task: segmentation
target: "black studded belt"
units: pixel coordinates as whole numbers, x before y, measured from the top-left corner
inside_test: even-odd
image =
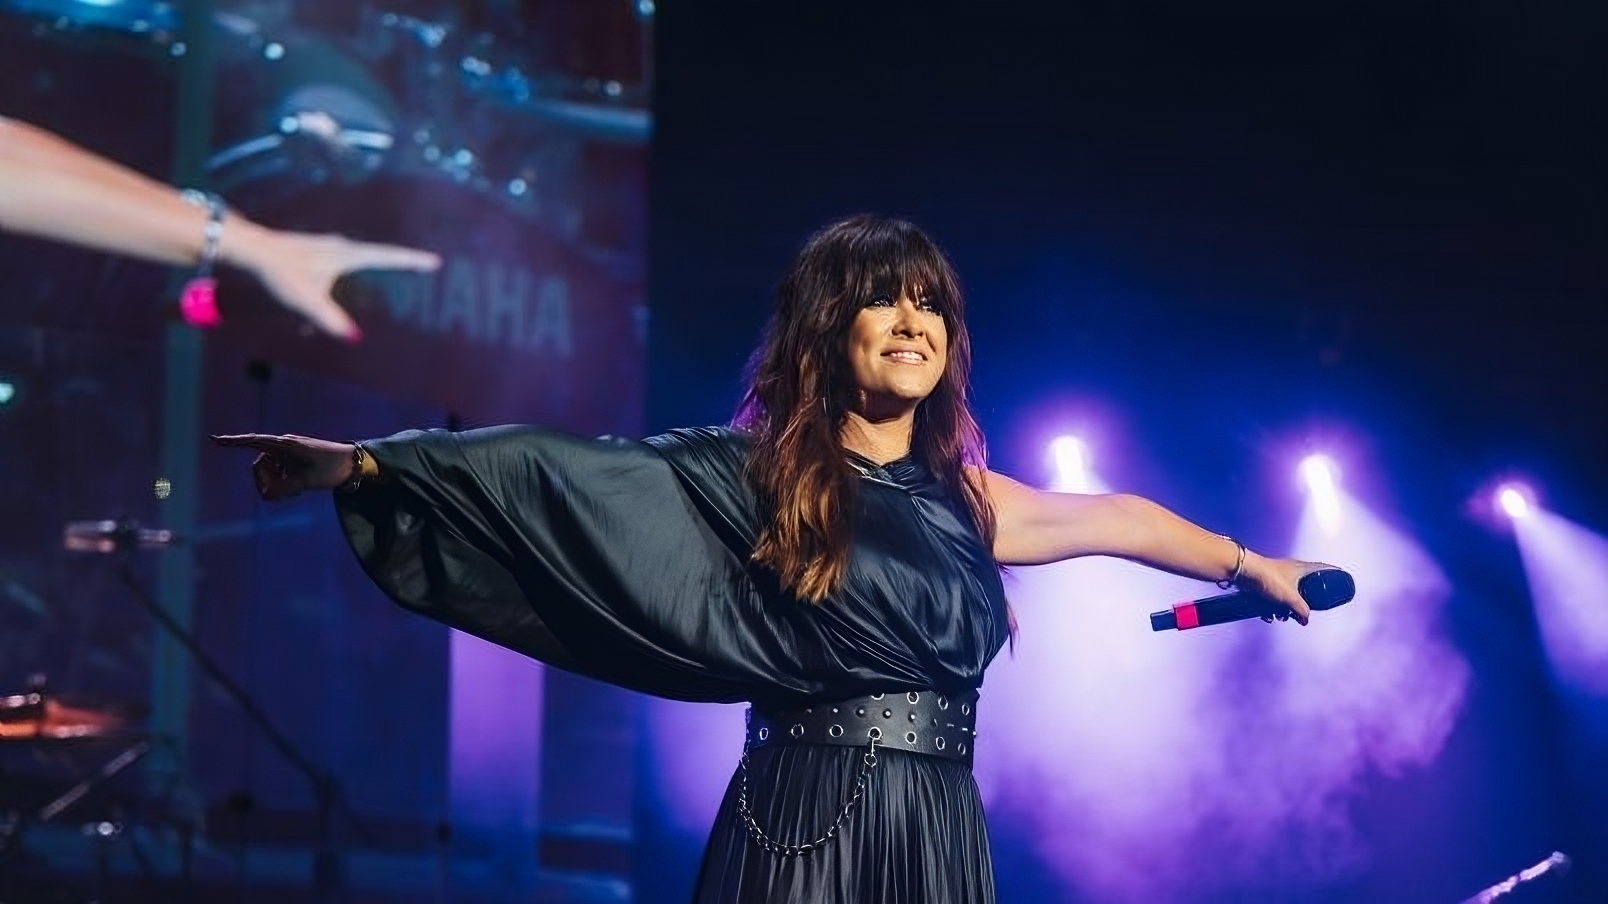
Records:
[[[776,744],[817,744],[866,747],[874,740],[877,748],[902,750],[943,757],[971,764],[975,747],[976,691],[951,696],[924,689],[920,691],[881,693],[800,709],[782,710],[753,705],[748,712],[747,742],[750,750]]]

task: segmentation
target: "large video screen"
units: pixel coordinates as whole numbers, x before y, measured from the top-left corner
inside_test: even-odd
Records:
[[[95,850],[72,842],[81,824],[113,818],[156,839],[196,829],[193,868],[203,881],[305,887],[306,864],[250,854],[259,848],[306,855],[318,846],[318,790],[150,611],[160,605],[261,709],[307,761],[338,777],[347,844],[357,851],[348,883],[384,888],[386,869],[362,867],[362,851],[429,858],[441,847],[452,782],[447,738],[451,652],[444,628],[396,613],[358,574],[323,499],[267,509],[255,499],[243,459],[208,447],[207,433],[284,432],[353,439],[418,428],[533,422],[588,435],[638,433],[642,419],[647,145],[652,128],[651,1],[468,0],[293,3],[288,0],[0,0],[0,582],[0,725],[35,725],[0,733],[0,814],[33,814],[123,752],[131,761],[66,811],[0,838],[50,868],[31,890],[92,876]],[[154,841],[146,871],[126,845],[112,845],[112,874],[166,881],[177,867]],[[174,541],[138,542],[137,529],[176,531]],[[48,701],[51,727],[39,738],[40,700]]]

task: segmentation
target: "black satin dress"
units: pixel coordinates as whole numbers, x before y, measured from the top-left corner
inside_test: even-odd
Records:
[[[860,459],[859,508],[847,581],[841,591],[820,605],[803,604],[780,591],[773,577],[747,560],[759,526],[755,498],[742,473],[747,439],[720,428],[677,431],[640,442],[583,439],[528,426],[460,432],[410,432],[365,444],[387,478],[336,498],[341,523],[366,572],[398,604],[551,665],[647,693],[674,699],[800,706],[875,693],[930,689],[949,694],[975,689],[1009,633],[999,572],[960,500],[951,498],[924,465],[908,458],[879,467]],[[698,904],[749,902],[944,904],[993,902],[994,886],[981,803],[968,766],[954,760],[882,749],[865,791],[834,839],[814,854],[792,857],[760,850],[738,819],[735,774],[713,825],[695,895]],[[775,839],[796,844],[822,835],[853,790],[864,750],[837,746],[770,746],[754,751],[748,776],[754,819]]]

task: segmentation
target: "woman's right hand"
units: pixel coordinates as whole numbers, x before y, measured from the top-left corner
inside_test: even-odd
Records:
[[[345,484],[352,476],[354,446],[349,443],[340,443],[295,435],[243,434],[211,437],[214,443],[222,446],[254,449],[259,453],[252,464],[252,472],[257,491],[264,500],[274,501],[292,498],[308,490],[333,489]]]

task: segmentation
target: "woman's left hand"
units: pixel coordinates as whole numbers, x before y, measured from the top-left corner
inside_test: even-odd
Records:
[[[1289,607],[1293,618],[1303,625],[1308,624],[1311,614],[1310,607],[1300,594],[1298,585],[1301,578],[1315,571],[1335,566],[1292,559],[1273,559],[1250,553],[1247,557],[1238,585],[1243,588],[1260,594]]]

